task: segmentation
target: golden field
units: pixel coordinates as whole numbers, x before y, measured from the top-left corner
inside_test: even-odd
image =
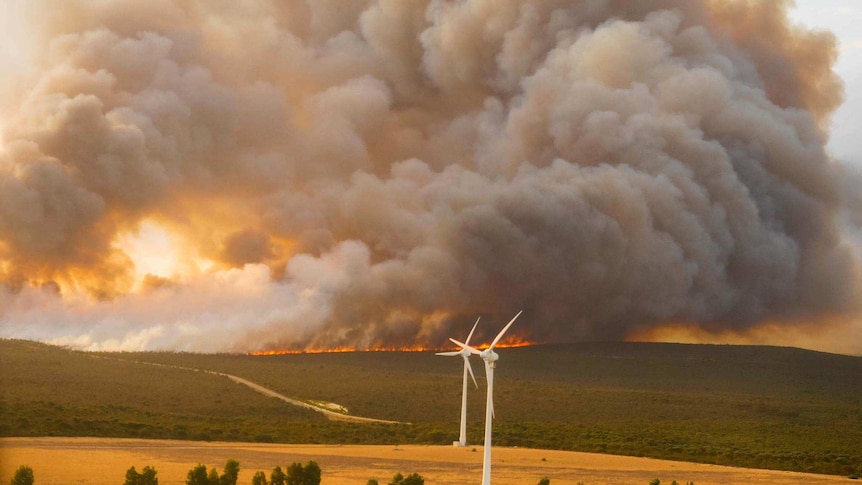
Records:
[[[405,474],[417,472],[425,478],[428,485],[460,485],[479,482],[481,478],[482,446],[458,449],[450,446],[386,445],[294,445],[163,440],[52,437],[48,438],[0,438],[0,482],[7,484],[18,465],[25,464],[33,467],[37,485],[116,485],[122,483],[127,469],[133,465],[139,470],[148,465],[157,468],[160,485],[183,485],[188,471],[200,463],[220,469],[229,458],[240,461],[239,484],[249,484],[255,471],[269,471],[277,465],[284,467],[292,462],[314,460],[322,467],[322,484],[365,485],[370,477],[385,484],[397,471]],[[493,457],[493,480],[496,485],[534,485],[543,477],[549,477],[552,485],[628,485],[644,485],[658,477],[664,484],[693,482],[697,485],[758,484],[816,484],[847,483],[847,478],[831,476],[732,467],[600,454],[517,448],[495,447]]]

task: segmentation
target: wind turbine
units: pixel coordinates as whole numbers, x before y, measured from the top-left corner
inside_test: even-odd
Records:
[[[436,353],[436,355],[447,356],[462,356],[464,363],[462,396],[461,409],[460,434],[456,447],[466,447],[466,425],[468,373],[472,379],[476,388],[478,388],[473,371],[468,359],[471,352],[468,348],[463,348],[458,351]],[[478,317],[465,342],[465,346],[469,346],[469,342],[474,332],[481,317]]]
[[[482,485],[490,485],[492,422],[494,416],[493,393],[493,374],[499,355],[492,350],[499,342],[510,327],[523,311],[519,311],[512,319],[498,334],[487,349],[480,351],[464,343],[462,343],[450,338],[450,340],[464,350],[469,350],[470,353],[479,355],[485,363],[487,382],[485,436],[484,447],[483,472]]]

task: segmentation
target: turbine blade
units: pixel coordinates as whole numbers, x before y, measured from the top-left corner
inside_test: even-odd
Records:
[[[461,342],[452,338],[449,338],[449,340],[457,345],[463,349],[468,347],[467,344]]]
[[[448,352],[442,352],[436,353],[436,355],[441,356],[456,356],[460,355],[460,351],[452,351]]]
[[[463,349],[468,349],[471,353],[475,354],[479,354],[480,352],[474,348],[466,344],[456,340],[452,338],[448,339]]]
[[[486,374],[488,383],[487,386],[488,400],[488,404],[490,408],[492,419],[495,419],[494,403],[493,396],[493,378],[494,370],[490,363],[486,361]]]
[[[477,389],[478,389],[478,385],[473,372],[472,367],[467,356],[464,356],[464,362],[467,369]]]
[[[473,327],[468,335],[467,339],[465,340],[465,344],[469,344],[469,342],[476,328],[481,317],[482,316],[478,317]]]
[[[493,349],[494,347],[501,339],[506,332],[520,315],[524,310],[518,312],[512,319],[499,333],[489,347],[489,349]]]

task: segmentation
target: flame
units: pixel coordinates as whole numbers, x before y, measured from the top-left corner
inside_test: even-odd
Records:
[[[382,347],[373,347],[361,349],[355,347],[345,346],[341,346],[329,348],[284,349],[275,350],[257,351],[251,352],[246,355],[259,356],[286,355],[307,354],[341,353],[358,352],[417,352],[436,351],[441,349],[421,346],[420,345],[403,347],[394,346]]]
[[[357,350],[352,347],[333,347],[335,348],[319,349],[287,349],[271,350],[250,352],[248,355],[257,356],[289,355],[300,354],[310,354],[333,353],[341,353],[356,352]]]
[[[385,346],[362,348],[363,349],[349,346],[340,346],[329,348],[284,349],[278,349],[251,352],[246,355],[260,356],[311,354],[340,353],[357,352],[432,352],[450,350],[449,348],[435,347],[431,347],[419,345],[412,345],[410,346]],[[513,336],[505,339],[498,343],[497,348],[514,348],[531,346],[540,344],[538,342],[526,340],[520,337]],[[490,344],[485,344],[480,348],[486,348]]]
[[[518,336],[509,336],[501,340],[496,346],[496,348],[516,348],[533,346],[541,344],[540,342],[528,340]]]

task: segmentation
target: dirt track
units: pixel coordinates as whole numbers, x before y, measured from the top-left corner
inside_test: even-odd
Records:
[[[134,360],[129,361],[125,360],[101,356],[94,356],[94,358],[117,360],[139,364],[161,367],[165,367],[195,372],[200,372],[224,377],[238,384],[246,386],[263,395],[281,400],[289,404],[311,410],[324,415],[330,420],[350,422],[369,423],[402,424],[401,422],[395,421],[357,416],[337,412],[296,399],[291,398],[261,385],[237,376],[225,373],[210,370],[164,364]]]
[[[395,473],[420,473],[429,485],[461,485],[481,482],[482,447],[460,449],[444,446],[356,446],[290,445],[92,438],[2,438],[0,442],[0,483],[8,483],[17,466],[25,463],[33,468],[37,485],[116,485],[122,483],[127,469],[133,465],[140,471],[146,464],[157,468],[160,485],[179,485],[184,483],[188,471],[199,463],[221,468],[229,457],[238,460],[241,467],[239,483],[247,485],[256,470],[269,472],[276,464],[285,467],[292,462],[314,460],[323,468],[322,483],[333,485],[365,485],[369,478],[376,478],[385,485]],[[496,485],[533,485],[543,477],[549,477],[552,485],[575,485],[581,482],[588,485],[646,485],[655,477],[667,485],[674,479],[681,483],[692,481],[697,485],[742,484],[816,484],[853,483],[846,478],[726,467],[638,458],[583,453],[494,447],[493,480]]]

